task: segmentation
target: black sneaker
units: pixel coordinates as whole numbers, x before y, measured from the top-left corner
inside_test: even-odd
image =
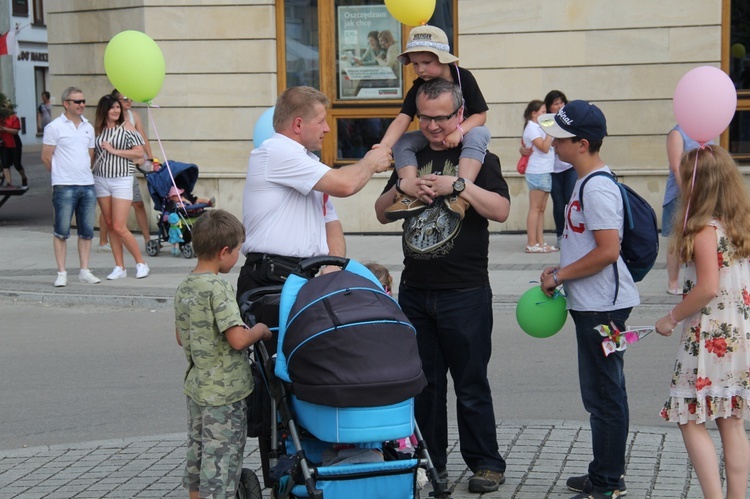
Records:
[[[590,493],[594,490],[594,486],[587,475],[581,475],[583,476],[571,477],[566,481],[566,486],[571,490],[575,492],[580,492],[585,494]],[[619,497],[627,496],[627,490],[623,475],[619,478],[618,485]],[[583,497],[588,497],[584,495]]]
[[[504,473],[498,471],[488,470],[479,470],[476,474],[471,477],[468,482],[468,488],[470,492],[480,493],[491,492],[498,490],[499,486],[505,482],[505,478]]]
[[[414,216],[425,210],[427,206],[420,200],[401,195],[396,200],[394,204],[384,210],[384,215],[386,219],[393,221],[408,217]]]

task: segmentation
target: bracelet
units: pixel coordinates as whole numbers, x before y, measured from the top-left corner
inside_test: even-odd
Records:
[[[396,188],[397,192],[403,195],[406,195],[406,193],[402,190],[400,185],[402,179],[400,178],[398,178],[395,185],[395,190]]]
[[[461,134],[461,138],[462,136],[461,142],[463,142],[463,140],[465,133],[460,124],[457,124],[457,128],[456,128]]]
[[[555,269],[552,274],[553,279],[556,286],[558,286],[561,284],[558,282],[557,275],[559,269]]]
[[[677,325],[680,321],[676,320],[673,314],[672,310],[670,310],[668,314],[672,321],[673,320]]]

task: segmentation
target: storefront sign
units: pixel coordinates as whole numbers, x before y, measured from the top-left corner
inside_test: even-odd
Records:
[[[49,62],[48,57],[48,53],[36,52],[26,51],[22,51],[17,55],[17,60],[21,61],[44,62]]]

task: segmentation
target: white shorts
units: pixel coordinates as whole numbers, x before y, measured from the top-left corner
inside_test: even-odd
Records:
[[[104,197],[111,197],[120,199],[133,200],[133,179],[131,176],[123,177],[115,177],[111,178],[94,176],[94,183],[96,195],[97,198]]]

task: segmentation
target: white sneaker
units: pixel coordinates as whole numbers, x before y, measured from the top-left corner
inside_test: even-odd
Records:
[[[127,272],[124,268],[117,266],[116,266],[112,272],[107,277],[108,280],[113,280],[127,277]]]
[[[147,277],[149,274],[150,270],[147,264],[145,263],[139,263],[137,264],[136,265],[136,278],[139,279]]]
[[[79,273],[79,282],[85,283],[92,284],[100,283],[100,279],[94,276],[89,269],[81,269]]]
[[[65,272],[58,272],[57,274],[57,278],[54,283],[55,288],[56,287],[63,287],[67,285],[67,272],[63,271]]]
[[[112,251],[110,243],[106,243],[103,245],[98,245],[97,250],[97,252],[110,252]]]

